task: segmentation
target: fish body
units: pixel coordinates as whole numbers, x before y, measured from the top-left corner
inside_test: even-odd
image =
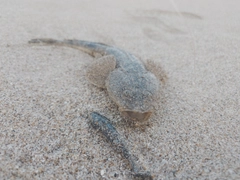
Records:
[[[103,56],[90,65],[88,69],[86,74],[89,81],[93,84],[99,87],[106,89],[108,93],[111,98],[118,106],[121,113],[126,117],[131,120],[140,122],[144,122],[149,119],[149,118],[154,111],[160,85],[158,80],[154,74],[147,70],[144,64],[135,56],[128,52],[113,46],[105,45],[107,44],[86,41],[80,40],[63,40],[63,41],[51,39],[33,39],[28,43],[43,43],[47,44],[56,45],[66,46],[79,49],[93,56],[97,53]]]

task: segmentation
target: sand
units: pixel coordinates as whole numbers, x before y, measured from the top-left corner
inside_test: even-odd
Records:
[[[193,1],[189,0],[175,1],[152,0],[148,1],[138,0],[127,1],[93,0],[71,0],[67,1],[59,0],[26,0],[18,1],[10,0],[6,1],[0,0],[0,161],[0,179],[130,179],[130,171],[128,162],[119,154],[115,152],[111,146],[101,134],[92,129],[89,123],[89,112],[96,111],[108,117],[128,143],[129,149],[138,160],[139,164],[152,172],[154,179],[240,179],[240,113],[239,109],[240,101],[239,84],[240,70],[240,1],[209,0]],[[167,84],[162,87],[161,96],[156,111],[145,128],[136,128],[129,126],[118,111],[117,107],[110,99],[107,92],[92,85],[85,79],[85,70],[88,64],[93,61],[92,57],[78,50],[63,47],[28,45],[28,40],[42,37],[61,39],[70,38],[101,42],[114,45],[129,51],[144,60],[151,59],[161,64],[168,76]]]

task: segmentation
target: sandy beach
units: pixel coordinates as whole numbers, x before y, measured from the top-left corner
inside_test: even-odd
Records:
[[[240,179],[240,68],[240,2],[236,0],[228,1],[221,0],[177,1],[151,0],[147,1],[141,0],[124,1],[96,0],[35,0],[9,1],[0,0],[0,155],[0,179],[117,179],[125,180],[132,179],[128,161],[115,151],[102,135],[91,127],[89,123],[89,112],[96,111],[109,118],[120,134],[126,139],[129,149],[140,165],[152,173],[154,179]],[[132,127],[123,119],[116,105],[109,97],[107,91],[96,87],[87,81],[85,76],[86,68],[94,58],[79,50],[66,47],[37,45],[28,44],[29,40],[34,38],[77,39],[98,42],[116,46],[130,52],[145,61],[150,59],[161,65],[166,72],[168,79],[165,85],[161,86],[161,95],[154,114],[149,120],[149,124],[143,128]]]

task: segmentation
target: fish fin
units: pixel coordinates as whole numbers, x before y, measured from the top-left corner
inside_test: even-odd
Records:
[[[164,84],[166,84],[167,78],[168,80],[167,74],[164,70],[160,64],[161,63],[158,63],[152,60],[146,60],[148,61],[144,62],[146,69],[152,73]]]
[[[86,73],[86,78],[87,76],[88,81],[97,86],[97,87],[106,88],[105,86],[105,82],[110,72],[111,72],[115,69],[116,65],[116,61],[114,56],[112,55],[106,55],[108,56],[104,56],[98,59],[89,66]]]

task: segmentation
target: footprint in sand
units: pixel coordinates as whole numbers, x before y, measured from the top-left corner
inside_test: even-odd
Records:
[[[153,10],[138,10],[133,13],[129,14],[132,19],[136,22],[141,24],[142,26],[142,31],[144,35],[150,39],[157,41],[164,41],[164,38],[165,40],[167,34],[173,35],[180,35],[187,34],[189,29],[189,24],[193,21],[200,20],[204,19],[200,16],[192,13],[186,12],[181,12],[167,11],[155,9],[151,9]]]

